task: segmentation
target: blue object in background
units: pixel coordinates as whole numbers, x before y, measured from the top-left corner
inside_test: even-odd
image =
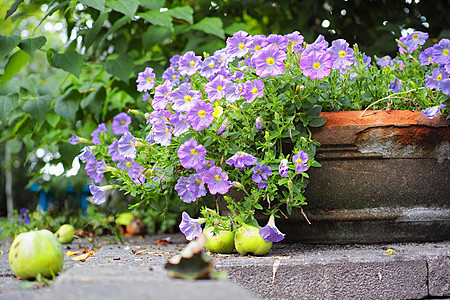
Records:
[[[55,197],[50,191],[46,193],[43,189],[39,190],[39,184],[32,184],[30,190],[34,192],[39,192],[39,204],[38,206],[40,211],[44,212],[48,210],[50,204],[55,201]],[[87,198],[90,194],[89,186],[84,184],[82,191],[81,196],[78,196],[75,192],[72,186],[68,186],[66,191],[68,195],[75,199],[79,198],[79,203],[82,210],[82,215],[85,216],[87,215],[87,209],[88,203]]]

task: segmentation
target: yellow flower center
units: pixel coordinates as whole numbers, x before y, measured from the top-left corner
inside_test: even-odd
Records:
[[[174,80],[178,78],[176,77],[178,76],[174,75],[172,77]]]
[[[216,181],[222,181],[222,179],[218,174],[216,175],[215,176]]]
[[[207,116],[206,115],[206,112],[204,110],[200,110],[198,113],[198,116],[203,117]]]
[[[442,74],[441,74],[437,76],[436,80],[439,81],[442,79]]]
[[[429,57],[428,58],[429,63],[431,60],[432,62],[432,57],[431,56]]]
[[[260,45],[256,45],[254,48],[255,51],[257,51],[261,50],[261,46]]]
[[[125,121],[121,121],[120,124],[122,127],[123,125],[124,127]]]
[[[275,61],[272,57],[270,57],[266,59],[266,63],[269,65],[273,65]]]
[[[151,77],[147,77],[146,81],[147,79],[147,83],[148,81],[149,83],[153,80],[152,79]]]
[[[213,61],[210,65],[209,63],[209,67],[211,68],[214,68],[215,65]]]
[[[263,171],[259,170],[257,172],[258,175],[262,174],[262,172]]]
[[[219,92],[222,90],[223,86],[218,86],[217,89]]]
[[[132,163],[131,162],[127,162],[126,165],[127,167],[131,167],[132,165]]]
[[[418,34],[415,34],[411,37],[414,39],[418,39],[419,38]]]
[[[245,46],[245,44],[244,43],[240,43],[238,46],[240,50],[243,50]]]
[[[244,156],[244,153],[240,153],[242,154],[238,155],[239,158]]]
[[[184,98],[184,99],[186,102],[190,102],[192,98],[191,97],[190,95],[186,95]]]
[[[321,65],[319,62],[314,62],[313,65],[314,70],[315,69],[319,69]]]
[[[256,87],[252,89],[251,93],[255,94],[256,92],[257,94],[258,90]]]
[[[195,64],[195,61],[193,59],[189,64],[192,66],[196,65]]]
[[[165,129],[167,133],[171,133],[170,132],[169,128],[167,128]]]
[[[449,55],[449,49],[444,49],[443,52],[444,55],[447,56]]]
[[[344,50],[340,50],[342,51],[339,51],[338,55],[341,57],[345,57],[346,56],[346,52]]]
[[[199,184],[203,183],[202,182],[200,179],[196,179],[196,183]]]
[[[130,144],[133,148],[135,145],[136,144],[132,141],[131,140]]]
[[[299,164],[303,163],[302,162],[302,159],[300,158],[299,158],[295,161]]]
[[[198,155],[198,151],[195,149],[191,149],[190,151],[192,155]]]

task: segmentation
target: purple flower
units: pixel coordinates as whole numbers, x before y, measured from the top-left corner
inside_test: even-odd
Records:
[[[23,214],[23,218],[24,222],[28,225],[30,225],[31,221],[28,214],[27,215],[27,210],[25,208],[21,208],[19,211],[19,213]],[[19,219],[22,219],[22,217],[19,217]]]
[[[120,170],[124,171],[128,172],[127,173],[130,177],[131,178],[133,171],[134,160],[130,158],[126,158],[118,163],[117,166]]]
[[[433,49],[431,46],[420,53],[419,58],[419,62],[420,62],[422,66],[429,65],[432,63],[433,57],[432,58]]]
[[[223,89],[226,82],[224,76],[220,75],[218,75],[215,79],[209,82],[205,85],[205,91],[208,95],[208,100],[212,102],[222,99],[225,95],[225,93]]]
[[[148,119],[148,123],[150,124],[154,124],[161,121],[167,123],[171,115],[171,112],[168,110],[156,110],[149,114],[146,114],[146,118]]]
[[[427,74],[425,77],[426,77],[426,81],[425,86],[428,88],[433,89],[440,90],[442,82],[447,79],[449,78],[449,76],[447,72],[446,72],[444,68],[436,68],[432,70],[432,74],[430,75]]]
[[[79,143],[80,143],[80,139],[79,138],[76,134],[73,134],[70,139],[69,142],[70,144],[75,145]]]
[[[269,43],[264,35],[254,35],[251,43],[249,47],[250,51],[254,54],[258,52],[262,49],[266,47]]]
[[[165,81],[170,81],[172,84],[172,86],[177,86],[180,82],[180,74],[176,71],[174,67],[170,67],[166,69],[162,75],[162,79]]]
[[[273,213],[269,218],[268,224],[265,226],[259,229],[259,233],[263,238],[266,242],[278,242],[284,239],[285,235],[285,234],[281,233],[275,225],[274,217]]]
[[[178,68],[179,73],[183,76],[190,76],[196,73],[197,71],[201,66],[201,57],[195,55],[194,51],[189,51],[184,54],[184,55],[180,57],[179,62],[179,70]]]
[[[106,190],[113,187],[111,186],[100,187],[93,184],[92,183],[89,187],[90,191],[93,196],[93,200],[95,204],[99,205],[105,202],[106,201],[105,190]]]
[[[385,56],[378,59],[377,60],[377,65],[381,67],[386,67],[390,65],[393,65],[393,61],[391,57],[388,55]]]
[[[264,121],[263,121],[262,117],[257,117],[255,120],[255,124],[257,129],[260,131],[265,129],[264,124],[263,126]]]
[[[156,87],[154,97],[152,101],[152,107],[156,110],[164,110],[167,106],[170,100],[171,95],[172,91],[172,84],[170,80],[167,80],[162,84]]]
[[[187,115],[179,112],[176,112],[169,117],[170,121],[174,127],[172,133],[175,137],[178,137],[189,130],[191,126],[190,125],[187,121]]]
[[[439,43],[434,45],[433,48],[433,62],[437,64],[441,63],[445,64],[449,62],[450,58],[450,40],[443,38]]]
[[[113,118],[112,127],[114,134],[119,135],[121,135],[129,131],[128,127],[131,123],[131,119],[125,112],[121,112],[123,113],[120,113]]]
[[[230,60],[232,60],[236,57],[240,58],[244,56],[249,50],[249,47],[251,43],[252,39],[248,34],[247,32],[240,30],[242,31],[235,32],[232,37],[227,38],[226,45],[227,43],[226,49],[227,47],[227,54]]]
[[[252,59],[256,69],[256,75],[262,77],[275,76],[283,74],[285,69],[284,61],[287,57],[285,51],[281,50],[275,45],[271,44],[255,54]]]
[[[137,184],[141,184],[141,185],[145,183],[145,176],[143,167],[138,163],[133,163],[132,172],[130,178]]]
[[[188,121],[192,126],[193,130],[200,131],[211,124],[214,118],[212,114],[214,110],[211,104],[207,103],[201,100],[196,100],[192,109],[188,113],[187,118],[188,116]]]
[[[119,140],[118,143],[119,151],[120,155],[121,155],[126,158],[130,158],[134,159],[136,156],[136,151],[137,153],[136,147],[137,141],[130,132],[126,132]]]
[[[120,153],[118,144],[118,140],[114,140],[112,144],[108,147],[108,152],[111,156],[112,161],[116,161],[117,162],[121,161],[125,159]]]
[[[172,101],[173,103],[172,108],[179,112],[186,112],[192,109],[196,101],[201,100],[201,93],[196,90],[192,90],[190,83],[183,83],[177,88],[172,92]]]
[[[152,68],[146,67],[144,71],[145,72],[140,72],[138,75],[138,79],[135,81],[138,83],[137,87],[137,91],[142,92],[146,92],[154,87],[155,81],[155,75]]]
[[[417,49],[419,45],[424,45],[429,36],[428,33],[426,33],[419,31],[415,31],[410,34],[409,34],[405,37],[404,41],[402,41],[407,48],[408,52],[412,52],[413,50]]]
[[[295,31],[290,34],[285,35],[287,42],[288,46],[292,47],[292,50],[296,52],[302,49],[302,45],[304,40],[304,37],[297,31]]]
[[[394,93],[398,93],[400,90],[402,86],[401,81],[397,78],[392,82],[390,82],[390,88]]]
[[[203,61],[202,66],[200,70],[200,75],[208,79],[209,79],[217,73],[219,72],[219,69],[221,65],[220,59],[214,56],[209,56]]]
[[[279,166],[279,175],[282,177],[286,177],[290,176],[288,174],[289,167],[288,169],[288,160],[286,159],[282,159]]]
[[[258,188],[265,188],[267,185],[268,180],[268,176],[272,176],[272,171],[270,167],[265,165],[266,164],[257,163],[252,169],[254,173],[252,176],[252,180],[256,183],[258,184]]]
[[[166,122],[160,121],[154,123],[152,128],[153,136],[154,141],[159,144],[166,147],[171,145],[172,133],[172,126],[167,126]]]
[[[102,123],[98,125],[98,128],[91,133],[92,141],[92,143],[96,144],[100,144],[101,142],[100,137],[99,139],[99,134],[103,132],[106,132],[106,125],[103,123]]]
[[[201,223],[200,225],[199,220],[192,219],[186,212],[182,212],[182,220],[180,224],[179,225],[180,231],[185,235],[186,239],[190,241],[193,240],[201,234],[202,232]]]
[[[297,154],[293,156],[293,160],[295,164],[296,170],[296,172],[301,173],[302,173],[307,170],[308,166],[307,167],[307,162],[309,158],[308,154],[301,150]]]
[[[96,161],[95,159],[87,162],[85,168],[87,174],[90,178],[94,179],[94,182],[98,183],[102,181],[103,177],[103,173],[107,171],[107,167],[105,162],[103,158],[102,161]]]
[[[198,171],[204,167],[206,163],[205,159],[206,155],[206,150],[203,145],[199,145],[196,140],[192,139],[187,141],[182,145],[181,145],[178,151],[178,157],[180,160],[181,165],[185,168],[193,168]]]
[[[87,162],[93,160],[95,160],[95,156],[94,156],[93,152],[92,152],[95,147],[96,146],[86,146],[79,152],[81,152],[77,157],[83,162]]]
[[[225,85],[223,89],[225,94],[225,98],[228,102],[233,103],[241,98],[244,85],[243,83],[234,83],[231,81],[226,81]]]
[[[225,161],[229,165],[233,165],[240,170],[244,169],[248,166],[254,165],[257,161],[256,157],[241,151],[237,151],[232,157]]]
[[[174,188],[177,192],[181,200],[186,203],[190,203],[195,202],[197,198],[195,194],[188,189],[188,186],[187,177],[181,176],[178,180]]]
[[[450,79],[446,79],[442,80],[440,87],[441,88],[441,92],[447,95],[450,95]],[[449,68],[450,70],[450,66],[449,64]],[[448,72],[450,72],[449,70]]]
[[[304,76],[308,76],[312,79],[322,79],[325,77],[330,75],[333,62],[329,53],[323,52],[313,51],[305,57],[302,56],[302,59],[300,63],[300,68],[302,69]]]
[[[318,53],[324,52],[327,50],[328,44],[323,35],[319,35],[316,40],[312,44],[308,44],[302,54],[302,56],[307,56],[313,52],[320,52]]]
[[[354,58],[354,53],[353,49],[349,48],[349,44],[343,39],[339,39],[332,42],[332,45],[327,51],[331,56],[333,63],[333,68],[340,71],[343,74],[349,66],[353,64]]]
[[[224,171],[223,173],[222,168],[218,167],[211,167],[210,169],[203,174],[203,181],[206,183],[211,194],[215,195],[217,193],[224,194],[228,193],[229,188],[234,185],[229,181],[228,180],[228,176]]]
[[[267,41],[272,45],[273,45],[279,49],[284,50],[287,48],[287,40],[284,36],[275,34],[271,34],[267,37]]]
[[[181,57],[181,55],[177,54],[175,54],[175,55],[171,57],[169,61],[170,61],[170,67],[173,67],[174,68],[179,66],[179,61]]]
[[[142,101],[148,101],[150,98],[150,94],[146,92],[146,94],[145,92],[142,96]]]
[[[217,132],[217,135],[220,135],[226,130],[228,121],[228,117],[224,119],[222,123]]]
[[[198,173],[196,174],[191,174],[187,180],[187,187],[190,192],[197,198],[201,197],[206,195],[207,193],[205,186],[205,184],[203,181],[203,174]]]
[[[441,109],[446,107],[446,105],[442,104],[440,104],[440,105],[424,109],[421,112],[421,114],[425,116],[429,119],[432,119],[437,116],[440,110]]]
[[[244,87],[242,92],[242,96],[243,96],[247,103],[252,103],[256,98],[260,98],[264,96],[264,84],[261,80],[257,79],[253,81],[248,81],[244,83]]]

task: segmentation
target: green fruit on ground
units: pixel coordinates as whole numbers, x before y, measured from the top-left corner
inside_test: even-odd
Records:
[[[248,253],[252,253],[255,255],[264,255],[269,252],[272,246],[272,242],[266,242],[263,238],[259,233],[259,229],[260,228],[248,225],[242,225],[237,231],[235,235],[235,247],[238,252],[242,255],[246,255]]]
[[[39,230],[19,234],[14,240],[9,251],[9,262],[11,269],[16,276],[23,279],[33,279],[39,274],[44,277],[49,278],[58,274],[62,269],[64,261],[64,255],[62,246],[57,237],[51,232],[47,230]]]
[[[70,243],[73,241],[75,232],[75,228],[72,225],[68,224],[64,224],[59,228],[57,232],[55,232],[55,235],[62,244],[65,244]]]
[[[221,230],[217,233],[214,229],[214,227],[208,227],[203,231],[206,237],[205,247],[208,251],[216,253],[231,253],[234,249],[234,232],[229,231],[225,230]]]
[[[134,215],[128,212],[123,212],[125,213],[120,213],[116,219],[116,224],[120,225],[124,225],[125,226],[129,225],[131,221],[135,219]]]

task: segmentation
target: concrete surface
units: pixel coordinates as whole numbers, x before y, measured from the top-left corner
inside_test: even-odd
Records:
[[[328,245],[276,244],[268,254],[262,257],[244,256],[234,253],[228,255],[212,254],[216,270],[227,270],[229,280],[202,280],[192,281],[172,279],[167,276],[164,266],[168,259],[179,253],[187,244],[182,235],[171,235],[172,245],[157,245],[156,240],[169,235],[148,236],[143,239],[129,238],[124,245],[96,241],[91,243],[83,239],[65,246],[66,250],[74,251],[84,248],[89,249],[100,248],[95,254],[84,262],[76,262],[66,257],[64,272],[55,279],[52,285],[48,287],[21,289],[24,285],[23,281],[15,279],[9,267],[8,256],[9,243],[4,241],[0,247],[5,253],[0,255],[0,299],[166,299],[381,299],[405,299],[450,298],[450,242],[359,245]]]

